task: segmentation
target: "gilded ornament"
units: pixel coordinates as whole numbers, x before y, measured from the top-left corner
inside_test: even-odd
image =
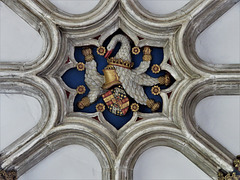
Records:
[[[227,173],[225,176],[220,170],[218,173],[218,180],[239,180],[240,178],[240,177],[238,174],[237,176],[235,172],[231,173]]]
[[[94,60],[94,57],[93,57],[91,48],[86,48],[82,50],[82,52],[85,57],[85,61],[88,62]]]
[[[92,54],[92,52],[91,48],[84,48],[82,51],[83,55],[86,56],[87,56]]]
[[[107,65],[103,71],[104,74],[105,82],[102,87],[102,89],[108,89],[113,86],[116,85],[118,85],[122,83],[119,80],[119,78],[117,74],[114,66],[112,65]]]
[[[96,110],[99,112],[103,112],[105,109],[105,105],[101,103],[100,103],[96,105]]]
[[[150,55],[143,55],[143,61],[151,61],[152,60],[152,56]]]
[[[151,90],[151,93],[154,95],[159,95],[161,90],[160,91],[160,87],[156,86],[153,86]]]
[[[218,171],[218,180],[224,180],[224,174],[220,171]]]
[[[166,76],[162,76],[158,78],[159,84],[162,85],[168,86],[171,82],[170,77],[170,75],[169,74],[164,75]]]
[[[152,112],[153,112],[159,109],[160,107],[160,103],[155,103],[155,101],[151,99],[148,99],[146,103],[146,104],[148,107],[149,108],[150,108]]]
[[[84,109],[86,107],[90,105],[90,99],[87,97],[83,97],[82,100],[77,103],[78,108],[80,109]]]
[[[106,51],[105,47],[101,46],[97,48],[97,54],[98,54],[102,56],[106,53]]]
[[[151,52],[151,48],[147,46],[145,48],[144,46],[143,53],[144,54],[142,59],[144,60],[142,61],[151,61],[152,59]]]
[[[83,71],[85,68],[85,64],[81,62],[80,61],[77,65],[78,72],[79,71]]]
[[[164,76],[165,86],[167,86],[171,83],[170,76],[168,73]]]
[[[239,172],[240,170],[240,156],[237,156],[236,159],[234,159],[233,163],[234,167],[238,169]]]
[[[139,109],[139,105],[137,103],[133,103],[131,106],[131,110],[134,112],[138,111]]]
[[[164,76],[162,76],[158,78],[159,84],[161,85],[165,85],[165,80]]]
[[[154,104],[151,109],[152,113],[153,112],[157,111],[160,107],[160,103],[154,103]]]
[[[0,173],[0,180],[17,180],[17,172],[14,170],[7,171],[3,170],[1,170]]]
[[[129,69],[131,69],[133,67],[134,63],[132,62],[125,61],[121,59],[117,59],[113,57],[111,57],[111,58],[107,60],[108,64],[110,65],[114,65]]]
[[[152,50],[151,49],[149,46],[145,46],[143,50],[143,54],[148,55],[150,55]]]
[[[88,62],[93,61],[91,60],[95,60],[94,59],[93,55],[89,55],[85,57],[85,61]]]
[[[138,47],[133,47],[132,49],[132,53],[135,55],[139,54],[140,52],[140,48]]]
[[[227,173],[227,172],[220,170],[218,173],[218,180],[238,180],[240,179],[240,175],[236,175],[236,173],[234,172]],[[233,166],[240,171],[240,156],[238,156],[234,159],[233,164]]]
[[[104,76],[98,73],[96,67],[97,65],[95,61],[87,62],[85,64],[89,64],[90,70],[85,72],[87,75],[84,80],[86,84],[92,93],[87,96],[91,99],[91,103],[95,102],[101,94],[107,107],[111,113],[121,116],[127,112],[130,107],[129,103],[129,99],[124,94],[129,94],[137,103],[145,105],[148,103],[148,107],[153,111],[155,111],[160,108],[160,103],[153,102],[151,105],[149,105],[148,98],[143,88],[144,85],[152,84],[152,86],[159,84],[158,79],[147,75],[145,73],[150,65],[150,63],[143,62],[152,60],[151,51],[151,47],[147,46],[143,48],[143,61],[139,64],[138,68],[132,69],[133,65],[131,53],[131,44],[128,38],[122,34],[118,34],[113,37],[108,44],[106,49],[107,51],[104,56],[107,60],[108,64],[103,71]],[[92,55],[92,51],[88,48],[83,50],[83,54],[85,58]],[[122,43],[118,50],[115,56],[111,57],[112,53],[116,47],[117,43]],[[160,93],[158,87],[153,93]],[[103,95],[101,89],[108,90]],[[124,95],[124,97],[118,96],[120,97],[115,96],[118,94]],[[117,85],[121,85],[121,87],[112,87]]]
[[[157,74],[158,73],[159,73],[161,69],[159,65],[158,64],[154,64],[151,69],[153,73]]]
[[[78,94],[84,94],[86,91],[86,89],[84,85],[79,85],[81,86],[78,86],[76,90]]]
[[[148,99],[146,103],[149,108],[153,108],[152,107],[154,104],[154,100],[150,99]]]

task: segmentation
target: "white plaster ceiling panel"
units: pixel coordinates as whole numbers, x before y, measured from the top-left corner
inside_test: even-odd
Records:
[[[53,4],[59,9],[65,12],[72,14],[81,14],[86,13],[95,8],[99,2],[99,0],[67,0],[48,0]]]
[[[134,169],[133,180],[161,179],[175,179],[194,180],[192,179],[210,180],[210,177],[203,172],[189,160],[179,152],[171,148],[162,146],[163,147],[155,147],[148,150],[143,153],[139,158],[135,165]]]
[[[0,2],[0,40],[1,38],[0,45],[0,61],[8,61],[21,62],[32,61],[36,59],[41,53],[43,44],[43,41],[40,35],[26,22],[9,8],[4,4],[5,3]]]
[[[196,50],[200,58],[209,63],[216,64],[240,64],[240,50],[239,52],[240,46],[240,3],[235,4],[232,8],[200,34],[196,41]]]
[[[232,153],[236,156],[240,154],[240,96],[212,96],[202,100],[197,106],[195,114],[196,121],[199,126],[202,129],[216,140],[225,147]]]
[[[35,97],[39,103],[26,100],[32,107],[37,115],[41,114],[38,110],[42,108],[42,115],[35,127],[24,136],[20,138],[2,151],[0,160],[1,168],[8,170],[15,169],[21,180],[36,178],[44,179],[65,177],[66,179],[79,177],[76,169],[70,169],[71,175],[63,172],[57,175],[50,172],[57,172],[60,164],[78,164],[74,156],[80,155],[89,156],[89,162],[85,159],[79,164],[82,169],[87,168],[80,179],[93,178],[113,179],[118,180],[122,179],[159,178],[177,178],[179,173],[183,179],[200,177],[204,179],[217,179],[218,170],[232,171],[232,160],[239,151],[229,142],[225,143],[217,131],[211,131],[209,120],[214,125],[213,116],[209,115],[210,119],[205,118],[206,108],[210,104],[201,102],[196,111],[197,123],[207,134],[203,133],[195,124],[194,119],[195,108],[200,100],[211,95],[240,95],[239,80],[240,66],[225,65],[217,66],[206,64],[195,54],[195,41],[200,32],[240,0],[222,1],[207,0],[191,1],[158,1],[117,0],[92,1],[88,4],[84,1],[59,1],[55,0],[29,1],[15,1],[1,0],[6,4],[41,34],[44,46],[41,54],[37,57],[25,55],[34,62],[24,64],[18,63],[0,63],[0,92],[9,94],[22,93]],[[99,42],[91,39],[100,33],[104,39],[117,28],[123,28],[136,44],[139,41],[134,33],[142,35],[147,38],[158,38],[162,44],[167,43],[169,50],[165,55],[171,59],[173,66],[172,72],[177,81],[171,90],[173,90],[168,107],[165,105],[166,110],[161,117],[144,117],[143,121],[136,123],[132,121],[118,132],[103,122],[98,123],[80,115],[69,114],[66,110],[67,105],[63,87],[58,78],[64,69],[74,66],[74,61],[71,54],[73,46],[86,45],[90,42],[97,45],[101,44],[102,38]],[[163,175],[156,171],[149,172],[151,168],[144,168],[143,164],[149,164],[162,169],[163,165],[148,160],[166,158],[173,155],[177,160],[176,166],[191,167],[191,174],[182,173],[181,168],[172,174],[166,173],[170,170],[165,167]],[[201,56],[202,47],[199,48],[198,42],[202,42],[216,30],[209,28],[197,39],[197,45],[199,56],[208,63],[208,57]],[[24,56],[18,59],[6,50],[7,60],[22,61]],[[234,117],[238,117],[237,110],[239,105],[235,99],[231,101],[236,109]],[[226,18],[239,17],[235,9],[237,5],[230,10],[235,12]],[[70,57],[70,65],[63,67],[66,57]],[[172,147],[177,150],[166,148],[151,148],[159,145]],[[234,30],[231,34],[235,33],[238,38],[239,29],[233,24]],[[230,53],[227,58],[236,59],[239,55]],[[215,143],[208,135],[220,142],[224,147]],[[230,108],[223,116],[217,114],[219,119],[231,112]],[[93,152],[95,156],[81,146],[85,146]],[[81,145],[73,148],[67,145],[73,144]],[[10,105],[5,107],[4,111],[10,111]],[[103,172],[99,174],[99,162]],[[219,62],[227,64],[225,58]],[[230,42],[232,37],[224,36]],[[217,37],[212,40],[219,44]],[[169,158],[169,162],[174,162],[174,158]],[[230,134],[223,139],[232,138]],[[234,40],[236,47],[240,45]],[[223,125],[219,124],[218,128],[221,129]],[[37,165],[40,160],[47,158]],[[136,29],[136,22],[140,28]],[[221,50],[215,48],[216,53]],[[220,112],[213,108],[213,112]],[[46,167],[53,166],[53,170]],[[40,171],[46,171],[45,175]],[[70,151],[71,157],[67,156]],[[0,29],[5,33],[8,31]],[[237,133],[239,128],[235,127]],[[27,28],[21,25],[22,29]],[[229,107],[226,105],[220,108]],[[145,6],[146,11],[141,6]],[[40,48],[34,46],[33,49]],[[205,104],[203,108],[200,104]],[[205,122],[200,119],[204,118]],[[211,59],[211,63],[215,62]],[[197,165],[189,165],[193,163]]]
[[[47,180],[51,179],[58,180],[64,180],[62,179],[69,180],[85,180],[89,179],[94,180],[101,180],[101,167],[99,162],[96,156],[88,149],[84,147],[76,145],[69,145],[58,150],[54,152],[49,156],[42,161],[31,169],[29,171],[19,178],[19,180]]]
[[[154,14],[161,15],[165,14],[169,14],[180,9],[187,4],[191,0],[138,0],[139,2],[145,9]]]
[[[0,150],[2,150],[8,146],[13,142],[32,128],[37,124],[41,117],[41,111],[42,109],[39,103],[35,98],[28,96],[20,94],[0,94]]]

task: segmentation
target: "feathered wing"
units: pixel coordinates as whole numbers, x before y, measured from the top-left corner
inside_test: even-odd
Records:
[[[152,86],[158,84],[159,84],[158,78],[153,78],[148,75],[144,73],[145,74],[136,75],[134,81],[138,84],[144,86]]]
[[[150,61],[142,61],[138,67],[132,70],[133,73],[138,74],[138,75],[146,72],[150,65]]]
[[[140,104],[146,105],[148,98],[145,93],[143,87],[139,85],[139,84],[135,82],[135,76],[132,72],[131,70],[117,66],[115,66],[117,74],[118,74],[120,82],[121,82],[123,87],[127,93],[129,95],[134,99],[135,99],[136,102]]]
[[[86,70],[85,77],[85,82],[88,87],[90,90],[89,94],[88,95],[90,102],[91,103],[92,103],[97,100],[98,96],[101,95],[102,91],[102,86],[104,82],[104,76],[100,75],[97,71],[97,65],[95,61],[93,60],[89,62],[86,62],[85,66]]]
[[[138,67],[132,70],[132,74],[135,76],[133,80],[138,84],[144,86],[152,86],[158,84],[159,82],[157,78],[153,78],[146,74],[145,73],[149,67],[150,65],[150,61],[142,61]]]

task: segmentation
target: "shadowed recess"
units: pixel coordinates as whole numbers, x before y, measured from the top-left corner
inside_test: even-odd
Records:
[[[104,103],[102,96],[94,103],[87,107],[81,110],[77,106],[77,102],[79,101],[89,93],[89,89],[86,85],[84,81],[85,77],[84,78],[85,71],[78,71],[77,68],[72,68],[67,71],[62,77],[63,80],[70,88],[75,89],[80,85],[84,85],[87,91],[83,94],[78,94],[75,98],[73,106],[75,112],[85,112],[92,113],[96,112],[96,105],[99,103]],[[129,109],[126,115],[122,116],[116,116],[110,112],[106,106],[105,112],[104,110],[103,115],[107,121],[108,121],[117,129],[119,129],[131,119],[133,114],[131,110]],[[145,73],[152,77],[157,78],[166,74],[166,71],[161,71],[155,75],[152,71],[151,68],[153,64],[161,64],[164,57],[163,52],[163,48],[157,47],[151,47],[152,51],[151,56],[152,54],[152,59],[151,64],[149,68]],[[97,64],[97,71],[103,76],[103,70],[107,65],[107,60],[102,56],[97,53],[97,47],[89,46],[92,50],[94,58]],[[153,95],[151,92],[151,87],[144,87],[145,92],[150,99],[154,99],[155,102],[160,102],[162,105],[162,98],[158,95]],[[84,57],[81,50],[85,47],[75,47],[75,58],[77,62],[81,62],[85,63]],[[143,56],[143,51],[142,53],[143,48],[141,48],[141,52],[137,55],[132,54],[132,62],[134,62],[134,66],[133,69],[138,67],[141,61]],[[104,41],[103,46],[106,47],[114,35],[118,34],[125,34],[120,30],[118,30]],[[150,113],[151,109],[143,105],[139,105],[139,112]],[[110,57],[114,57],[118,51],[121,45],[119,42]],[[130,105],[136,101],[129,96],[128,97],[130,101]],[[160,89],[165,89],[168,87],[164,85],[159,85]],[[161,108],[156,111],[161,113],[162,109]],[[135,47],[132,41],[131,43],[131,47]]]
[[[9,8],[4,3],[0,2],[0,62],[3,61],[22,62],[26,62],[35,60],[40,54],[42,50],[43,42],[43,41],[40,35],[29,25]]]

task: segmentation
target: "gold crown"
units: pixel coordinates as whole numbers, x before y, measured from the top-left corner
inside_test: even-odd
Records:
[[[125,61],[121,59],[116,59],[112,57],[106,61],[109,63],[107,64],[119,66],[124,68],[131,69],[133,67],[134,63],[132,62]]]

